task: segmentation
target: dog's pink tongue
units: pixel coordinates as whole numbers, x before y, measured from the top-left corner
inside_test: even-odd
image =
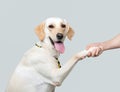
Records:
[[[55,48],[58,52],[63,53],[64,53],[65,47],[63,43],[59,43],[55,42],[55,44],[54,42]]]

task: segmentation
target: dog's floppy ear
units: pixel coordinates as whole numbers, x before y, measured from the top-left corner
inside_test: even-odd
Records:
[[[45,23],[43,22],[35,28],[35,32],[38,37],[40,41],[43,41],[45,37],[45,32],[44,31],[45,27]]]
[[[74,34],[74,33],[73,29],[69,26],[69,29],[67,35],[68,39],[71,40]]]

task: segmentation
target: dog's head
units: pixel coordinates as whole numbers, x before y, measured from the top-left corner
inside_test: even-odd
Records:
[[[71,40],[74,34],[74,32],[65,19],[55,18],[49,18],[36,27],[35,31],[37,35],[39,38],[39,40],[44,42],[45,40],[49,39],[51,43],[54,47],[55,49],[61,53],[65,52],[64,51],[64,44],[63,44],[66,37],[67,36],[69,40]]]

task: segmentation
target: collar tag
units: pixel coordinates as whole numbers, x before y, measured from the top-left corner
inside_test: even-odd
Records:
[[[59,68],[61,68],[61,65],[59,60],[57,59],[59,58],[56,58],[58,65]]]
[[[36,43],[35,42],[35,46],[39,47],[39,48],[43,47],[41,46]]]

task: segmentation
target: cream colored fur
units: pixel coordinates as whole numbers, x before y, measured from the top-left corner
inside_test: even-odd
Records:
[[[74,55],[60,68],[58,66],[57,60],[54,58],[58,58],[60,54],[59,52],[55,50],[49,39],[49,35],[55,42],[57,40],[56,35],[59,31],[60,32],[65,35],[62,41],[63,43],[66,36],[70,39],[71,39],[74,33],[72,29],[66,21],[67,20],[65,20],[58,18],[49,18],[36,27],[35,31],[37,35],[39,38],[40,42],[37,43],[41,48],[34,46],[29,50],[26,52],[18,65],[15,70],[9,82],[6,92],[55,92],[55,88],[56,86],[60,86],[64,80],[73,68],[78,61],[81,60],[87,56],[88,51],[85,50]],[[55,25],[55,29],[49,29],[48,26],[49,24],[53,24]],[[63,23],[67,26],[64,29],[60,27],[60,24]],[[93,48],[90,50],[94,49],[96,48]]]

